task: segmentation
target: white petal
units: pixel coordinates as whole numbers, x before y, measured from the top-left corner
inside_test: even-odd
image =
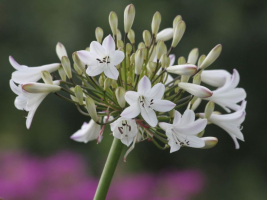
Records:
[[[139,81],[138,86],[138,93],[142,95],[144,95],[148,93],[151,89],[151,83],[148,77],[146,76],[145,76]]]
[[[168,123],[164,122],[159,122],[159,126],[162,130],[166,131],[168,129],[172,127],[172,125]]]
[[[191,110],[187,109],[184,113],[181,120],[179,124],[179,126],[184,125],[190,124],[194,122],[195,120],[195,113]]]
[[[152,108],[157,111],[162,112],[166,112],[171,110],[177,105],[172,102],[167,100],[156,100],[158,99],[154,100],[152,106],[151,104],[151,108]]]
[[[104,71],[104,66],[102,65],[98,65],[96,66],[88,66],[88,69],[87,67],[86,73],[90,76],[96,76],[100,74]]]
[[[129,118],[134,118],[140,114],[140,109],[137,103],[135,104],[134,104],[130,106],[123,110],[123,112],[121,114],[122,117]]]
[[[188,143],[184,142],[184,145],[189,147],[196,148],[200,148],[205,146],[205,142],[200,138],[196,136],[181,135],[183,139],[189,141],[187,142]]]
[[[108,35],[103,41],[102,45],[104,49],[105,49],[108,54],[113,51],[115,51],[115,43],[111,35]]]
[[[63,44],[62,44],[58,42],[56,46],[56,51],[57,55],[59,58],[59,60],[61,60],[63,56],[69,57],[68,56],[66,50]]]
[[[162,83],[158,83],[152,87],[150,91],[146,94],[144,95],[151,99],[161,99],[163,97],[165,89],[165,87]]]
[[[173,121],[173,125],[174,125],[180,122],[181,118],[181,116],[180,112],[179,112],[175,110],[174,118]]]
[[[176,65],[168,67],[167,70],[170,73],[172,73],[180,75],[190,75],[190,76],[195,74],[197,70],[197,66],[192,64],[184,64],[182,65]]]
[[[179,124],[174,126],[174,131],[178,134],[191,135],[195,135],[201,132],[202,131],[203,131],[207,124],[207,120],[205,119],[200,119],[196,120],[196,121],[185,126],[179,126]]]
[[[173,66],[173,65],[175,62],[175,54],[171,54],[169,55],[170,61],[170,65],[168,66]]]
[[[207,88],[199,85],[188,83],[186,83],[180,82],[178,85],[180,88],[197,97],[202,98],[206,98],[212,96],[213,93]]]
[[[111,53],[110,54],[110,61],[113,65],[117,66],[116,65],[120,64],[123,60],[125,56],[123,52],[121,51],[115,50],[117,51],[115,51]]]
[[[123,137],[121,140],[121,142],[127,146],[128,148],[130,145],[133,141],[134,137]]]
[[[110,66],[104,67],[104,72],[107,77],[111,79],[117,80],[119,75],[119,73],[116,67],[112,65],[108,65]]]
[[[16,96],[15,103],[15,107],[20,110],[26,110],[27,99],[23,96],[18,96],[17,98]]]
[[[126,91],[125,98],[126,102],[131,105],[134,104],[136,104],[138,102],[139,94],[136,92],[132,91],[128,91],[127,93]]]
[[[170,153],[172,153],[179,150],[180,148],[180,143],[178,142],[176,143],[173,137],[173,131],[172,133],[171,129],[167,129],[166,134],[168,137],[169,142],[168,143],[170,147]]]
[[[203,70],[201,74],[201,81],[205,83],[214,87],[222,87],[226,82],[230,81],[231,77],[231,74],[225,70]]]
[[[154,111],[155,110],[151,110],[153,109],[147,108],[145,105],[145,108],[141,109],[141,114],[144,119],[151,127],[155,127],[156,126],[158,122],[157,117]]]
[[[14,67],[12,68],[16,68],[15,69],[20,71],[29,68],[27,66],[18,64],[11,55],[10,57],[9,55],[9,60],[10,64]]]
[[[17,95],[20,95],[22,92],[21,88],[14,83],[12,79],[9,81],[9,82],[11,90]]]
[[[91,52],[84,50],[80,50],[82,51],[77,51],[78,56],[80,60],[84,63],[88,65],[92,65],[93,64],[92,61],[94,62],[94,65],[96,65],[97,61],[95,57],[91,54]]]
[[[91,41],[90,48],[90,52],[91,52],[100,58],[102,58],[106,56],[106,51],[101,45],[101,44],[95,41],[93,41],[92,43]]]
[[[164,29],[157,34],[156,38],[156,42],[158,42],[160,40],[164,41],[168,41],[168,40],[172,39],[173,35],[173,28],[166,28]]]

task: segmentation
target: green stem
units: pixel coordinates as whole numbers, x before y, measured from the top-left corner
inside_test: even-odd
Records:
[[[111,181],[117,165],[119,159],[123,148],[123,146],[122,142],[118,139],[114,138],[113,141],[107,160],[104,168],[98,185],[97,190],[95,194],[94,200],[105,200]]]

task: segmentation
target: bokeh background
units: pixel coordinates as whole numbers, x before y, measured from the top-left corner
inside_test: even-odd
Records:
[[[31,129],[27,130],[25,126],[25,113],[18,111],[14,106],[14,96],[8,85],[13,69],[7,60],[10,54],[21,64],[32,66],[59,62],[55,50],[56,43],[60,42],[64,44],[69,54],[77,50],[85,49],[95,37],[94,32],[97,26],[102,27],[106,36],[110,32],[108,17],[110,11],[115,11],[119,18],[119,29],[123,31],[123,12],[126,5],[133,3],[136,8],[136,16],[133,28],[136,34],[136,41],[142,41],[142,30],[151,30],[151,20],[155,11],[159,11],[162,16],[161,29],[172,26],[172,19],[180,13],[187,25],[185,35],[174,52],[178,56],[187,56],[192,48],[198,47],[201,54],[207,54],[218,42],[224,46],[221,56],[209,69],[216,69],[223,68],[231,72],[234,67],[239,71],[241,78],[239,86],[245,88],[247,92],[247,116],[242,129],[246,142],[240,142],[241,149],[235,150],[233,142],[229,135],[218,127],[212,125],[207,128],[206,135],[218,137],[219,143],[215,148],[208,150],[185,148],[173,154],[158,149],[150,142],[144,142],[137,145],[134,151],[130,154],[126,163],[121,158],[115,175],[115,179],[134,177],[138,177],[142,174],[148,174],[160,181],[166,171],[181,172],[188,170],[200,172],[204,177],[202,190],[188,199],[215,199],[219,200],[230,199],[267,199],[266,183],[267,155],[266,113],[267,109],[266,84],[267,67],[264,65],[267,54],[267,1],[245,0],[230,1],[226,0],[205,0],[199,1],[195,0],[136,0],[130,1],[114,0],[110,1],[66,0],[50,0],[42,1],[26,0],[22,1],[8,0],[0,0],[0,75],[1,94],[0,113],[0,151],[2,155],[14,156],[15,161],[22,154],[41,160],[48,159],[63,151],[71,152],[83,160],[88,179],[98,180],[112,141],[112,137],[107,130],[102,142],[97,145],[94,141],[87,144],[75,142],[69,139],[70,135],[80,128],[83,122],[90,120],[79,114],[74,105],[60,100],[54,95],[49,95],[37,110]],[[14,163],[12,170],[3,171],[0,182],[9,181],[10,176],[20,177],[19,164]],[[10,160],[2,158],[0,167],[10,169]],[[68,180],[76,178],[74,170]],[[31,178],[27,174],[21,179],[26,180]],[[141,179],[133,185],[140,184],[145,180]],[[177,190],[184,184],[178,183]],[[132,185],[125,189],[132,190]]]

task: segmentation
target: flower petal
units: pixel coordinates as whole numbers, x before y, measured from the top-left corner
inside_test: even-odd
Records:
[[[12,56],[9,56],[9,60],[10,64],[14,67],[12,68],[16,68],[15,69],[20,71],[21,70],[27,69],[28,67],[27,66],[18,64]]]
[[[127,91],[129,92],[126,92],[125,96],[124,96],[127,103],[131,105],[134,104],[136,104],[138,102],[139,94],[137,92],[131,91]]]
[[[137,103],[135,104],[134,104],[130,106],[123,110],[123,112],[121,114],[122,117],[129,118],[134,118],[140,114],[140,109]]]
[[[170,128],[172,127],[172,125],[168,123],[164,122],[159,122],[159,127],[165,131]]]
[[[108,65],[110,66],[104,67],[104,72],[107,77],[112,79],[116,80],[118,79],[119,73],[116,67],[112,65]]]
[[[151,127],[155,127],[156,126],[158,122],[157,117],[154,111],[154,110],[151,109],[145,106],[142,110],[141,108],[141,114],[144,119]]]
[[[206,98],[212,96],[213,93],[207,88],[196,84],[180,82],[178,85],[180,88],[197,97],[202,98]]]
[[[101,44],[95,41],[93,41],[92,43],[91,41],[90,48],[90,52],[91,52],[97,56],[99,57],[97,58],[102,58],[106,56],[106,51],[101,45]]]
[[[123,137],[121,140],[121,142],[127,146],[128,148],[130,145],[133,141],[134,137]]]
[[[121,51],[116,50],[116,51],[110,53],[110,63],[111,61],[112,65],[116,65],[115,66],[121,63],[123,60],[125,56],[123,52]]]
[[[170,65],[168,66],[173,66],[173,65],[175,62],[175,54],[171,54],[169,55],[170,61]]]
[[[158,83],[152,87],[150,91],[146,94],[144,95],[150,98],[151,99],[161,99],[163,97],[165,89],[165,87],[162,83]]]
[[[185,125],[193,123],[195,119],[195,113],[191,110],[187,109],[184,113],[181,120],[179,124],[181,127],[181,125]]]
[[[90,76],[96,76],[100,74],[104,71],[104,66],[103,65],[99,65],[97,66],[88,66],[87,71],[86,69],[86,73]]]
[[[103,40],[102,47],[106,50],[107,54],[108,54],[113,51],[115,51],[115,44],[114,40],[110,34]]]
[[[150,91],[151,89],[151,83],[148,77],[146,76],[145,76],[139,81],[138,86],[138,93],[142,95],[144,95]]]
[[[156,100],[158,99],[154,100],[152,106],[151,104],[151,108],[152,108],[157,111],[162,112],[166,112],[171,110],[177,105],[172,102],[167,100]]]
[[[80,50],[82,51],[77,51],[78,56],[80,60],[84,63],[88,65],[93,65],[91,64],[96,65],[98,63],[96,59],[92,54],[91,52],[84,50]]]
[[[178,134],[191,135],[195,135],[201,132],[202,131],[203,131],[207,124],[207,120],[205,119],[200,119],[196,120],[196,121],[185,126],[179,126],[179,124],[174,126],[174,131]]]

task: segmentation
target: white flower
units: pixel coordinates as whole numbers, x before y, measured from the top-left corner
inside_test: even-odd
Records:
[[[180,82],[179,84],[178,82],[178,87],[197,97],[202,98],[206,98],[211,96],[214,94],[207,88],[196,84]]]
[[[157,117],[154,110],[161,112],[165,112],[169,111],[175,107],[175,104],[170,101],[166,100],[161,100],[162,96],[164,95],[165,87],[162,83],[158,83],[151,88],[151,83],[148,77],[144,76],[140,81],[138,84],[138,88],[137,92],[134,91],[130,91],[126,92],[125,96],[125,100],[130,104],[130,106],[124,110],[121,114],[122,117],[129,118],[133,118],[137,116],[141,113],[141,114],[144,119],[150,126],[154,127],[156,126],[158,122]]]
[[[30,67],[23,65],[18,64],[11,55],[9,58],[10,64],[18,71],[13,72],[12,75],[12,80],[17,83],[19,84],[23,84],[29,82],[35,82],[41,79],[41,72],[43,71],[47,71],[50,73],[54,72],[55,71],[60,67],[60,63],[57,63],[45,65],[37,67]]]
[[[132,142],[138,131],[137,126],[135,120],[121,117],[118,119],[110,124],[111,130],[112,132],[113,130],[113,136],[116,138],[121,140],[121,142],[127,146],[129,146]]]
[[[115,66],[119,64],[123,61],[124,57],[124,53],[118,50],[115,50],[115,43],[111,35],[108,35],[104,40],[102,45],[98,42],[95,41],[91,42],[90,47],[90,52],[88,51],[78,51],[78,55],[82,62],[88,65],[87,71],[86,71],[89,76],[95,76],[101,74],[103,71],[107,77],[113,79],[117,80],[119,73]]]
[[[195,74],[197,70],[197,66],[196,66],[192,64],[184,64],[182,65],[176,65],[168,67],[167,70],[168,72],[180,75],[186,75],[190,76]]]
[[[173,35],[173,28],[166,28],[162,30],[157,34],[156,38],[156,42],[160,41],[160,40],[164,41],[168,41],[168,40],[172,39]]]
[[[246,101],[243,101],[240,107],[236,112],[229,114],[221,114],[223,115],[216,114],[212,114],[208,120],[212,123],[220,127],[226,131],[232,138],[234,141],[236,150],[237,149],[239,149],[239,144],[237,140],[238,139],[244,141],[244,137],[240,129],[241,125],[245,119],[246,112],[245,111],[246,105]],[[204,113],[200,113],[199,115],[200,117],[204,117]]]
[[[98,138],[101,128],[101,126],[95,123],[94,120],[91,119],[89,122],[89,123],[84,122],[84,123],[80,129],[73,134],[70,138],[78,142],[82,142],[87,143],[89,141],[96,140]]]
[[[242,88],[236,88],[239,82],[240,78],[238,71],[234,69],[233,72],[233,74],[230,80],[224,84],[225,85],[221,87],[214,91],[212,96],[208,98],[203,99],[205,100],[212,101],[219,105],[223,108],[229,113],[231,108],[232,109],[235,110],[235,111],[240,109],[240,105],[237,104],[238,102],[243,101],[246,97],[246,93],[244,89]]]
[[[205,144],[204,140],[196,136],[196,135],[202,131],[203,131],[207,124],[207,120],[205,119],[199,119],[195,121],[195,113],[191,110],[186,110],[183,115],[183,116],[177,111],[175,111],[175,115],[174,117],[173,124],[162,122],[159,123],[159,126],[165,131],[169,141],[168,143],[170,146],[170,153],[174,152],[180,149],[181,146],[185,146],[197,148],[201,148],[205,146]]]
[[[201,81],[211,86],[216,87],[222,87],[226,82],[230,81],[231,77],[231,75],[228,71],[224,70],[203,70],[201,74]]]
[[[38,107],[43,100],[50,92],[36,93],[31,93],[27,92],[23,89],[23,85],[18,85],[18,86],[12,81],[14,80],[10,80],[10,86],[13,92],[18,95],[15,100],[15,107],[20,110],[23,110],[28,111],[28,114],[26,122],[26,127],[29,129],[31,125],[34,115]],[[59,85],[60,83],[60,81],[54,81],[53,84],[55,85]]]

